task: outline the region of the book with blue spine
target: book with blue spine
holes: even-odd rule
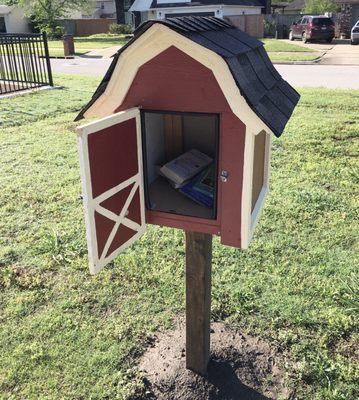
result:
[[[214,163],[210,165],[210,166],[197,175],[191,180],[179,189],[179,191],[199,204],[212,209],[214,203],[215,171]]]

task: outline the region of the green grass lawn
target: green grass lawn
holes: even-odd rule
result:
[[[322,53],[299,45],[286,42],[281,40],[273,39],[261,39],[262,42],[264,42],[265,48],[268,53],[271,60],[274,61],[312,61],[320,57]]]
[[[55,83],[65,88],[1,100],[0,129],[0,221],[0,399],[135,399],[141,388],[141,379],[135,365],[155,330],[170,328],[172,319],[184,312],[184,240],[182,231],[150,226],[142,239],[120,256],[100,274],[93,277],[88,272],[74,117],[91,96],[99,80],[94,78],[55,76]],[[225,321],[242,330],[265,339],[279,352],[280,367],[285,369],[287,384],[295,391],[294,400],[353,400],[358,398],[358,310],[358,197],[354,197],[359,183],[358,158],[358,125],[359,91],[302,89],[302,99],[282,138],[273,140],[273,151],[270,194],[250,249],[245,251],[222,246],[215,239],[213,253],[213,296],[212,319]]]
[[[82,55],[92,50],[106,48],[114,46],[123,45],[129,40],[127,35],[108,35],[105,34],[101,35],[95,35],[84,37],[74,37],[76,55]],[[51,57],[64,57],[63,44],[62,40],[49,40],[48,44],[49,46],[49,52]]]
[[[274,39],[264,38],[265,39],[260,39],[264,44],[267,51],[270,52],[311,52],[314,51],[310,49],[300,45],[292,43],[289,43],[286,41]]]
[[[281,61],[291,62],[300,61],[313,61],[318,59],[321,55],[321,53],[319,52],[306,53],[300,52],[297,53],[293,52],[268,52],[269,56],[272,62]]]

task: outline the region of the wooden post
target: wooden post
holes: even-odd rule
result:
[[[186,367],[191,370],[201,375],[206,375],[210,354],[210,319],[211,297],[211,273],[212,251],[212,235],[208,234],[191,232],[186,232]]]

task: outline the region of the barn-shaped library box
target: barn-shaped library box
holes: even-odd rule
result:
[[[79,147],[91,272],[95,273],[144,233],[147,223],[218,235],[222,244],[247,249],[267,192],[271,136],[280,136],[299,99],[299,95],[277,72],[260,42],[224,21],[213,17],[183,17],[157,21],[148,21],[139,27],[130,41],[114,56],[112,64],[88,105],[82,110],[77,119],[93,117],[98,119],[78,128]],[[165,174],[163,166],[175,166],[174,174],[191,170],[190,179],[179,181]],[[193,169],[198,168],[198,174],[194,175]]]

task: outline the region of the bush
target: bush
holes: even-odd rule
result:
[[[109,27],[109,33],[112,34],[131,34],[133,31],[133,29],[131,25],[126,24],[122,24],[112,23]]]
[[[51,27],[47,25],[44,25],[40,26],[38,25],[40,29],[42,32],[46,32],[47,35],[49,39],[61,39],[65,32],[65,30],[63,26],[59,26]]]
[[[265,19],[264,22],[264,36],[267,37],[274,37],[275,35],[276,29],[276,25],[275,21],[270,21]]]

